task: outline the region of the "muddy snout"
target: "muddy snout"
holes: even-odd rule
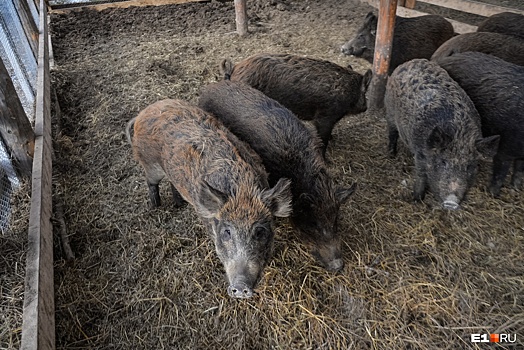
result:
[[[253,289],[243,282],[237,282],[228,286],[228,290],[227,288],[228,293],[231,297],[240,298],[248,298],[252,297],[254,293]]]
[[[229,296],[236,298],[250,298],[255,294],[254,290],[260,278],[264,265],[253,261],[246,261],[243,259],[236,259],[225,266],[226,270],[227,280],[229,281],[229,285],[227,289]]]

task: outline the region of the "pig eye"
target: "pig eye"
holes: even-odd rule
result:
[[[231,234],[230,229],[224,229],[222,232],[222,240],[225,241],[229,241],[227,240],[231,239]]]
[[[256,239],[261,240],[265,239],[268,235],[269,234],[269,230],[267,228],[260,226],[258,227],[256,227],[255,230],[254,234]]]

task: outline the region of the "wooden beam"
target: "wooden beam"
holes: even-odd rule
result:
[[[38,27],[33,18],[31,14],[27,0],[14,0],[13,3],[16,9],[22,24],[23,29],[25,33],[34,56],[37,57],[38,51]]]
[[[236,27],[238,35],[242,37],[247,35],[248,33],[248,20],[247,13],[246,0],[234,0],[236,19]]]
[[[464,12],[476,14],[482,16],[488,17],[502,12],[511,12],[518,13],[524,15],[524,11],[505,7],[469,0],[418,0],[421,2],[434,5],[448,8]]]
[[[210,1],[208,0],[129,0],[125,1],[117,2],[98,4],[84,4],[86,3],[80,5],[76,4],[66,5],[56,5],[51,7],[51,13],[66,13],[72,11],[79,10],[85,8],[93,9],[99,11],[109,8],[126,8],[134,6],[157,6],[175,4],[179,4],[195,2],[199,2]]]
[[[478,26],[475,26],[460,22],[452,19],[446,18],[453,26],[455,33],[461,34],[466,33],[472,32],[476,32]],[[422,12],[406,8],[399,7],[397,10],[397,15],[404,17],[416,17],[420,16],[427,15],[427,13]]]
[[[369,88],[368,99],[370,108],[374,108],[378,109],[383,107],[386,87],[387,76],[391,55],[392,44],[393,38],[397,4],[397,0],[380,0],[376,39],[375,48],[373,68],[373,76]]]
[[[55,350],[54,284],[53,263],[53,235],[51,222],[52,208],[52,155],[50,101],[50,82],[48,46],[47,12],[44,0],[40,0],[39,42],[38,59],[37,91],[35,113],[35,152],[33,166],[31,204],[29,220],[27,261],[26,268],[21,346],[21,350]]]
[[[453,26],[456,33],[461,34],[471,32],[476,32],[477,27],[454,20],[446,18]],[[414,17],[426,15],[428,14],[426,13],[398,6],[397,9],[396,14],[402,17]],[[361,2],[366,3],[376,8],[377,8],[379,4],[379,0],[361,0]],[[424,1],[420,0],[418,1]]]
[[[14,166],[18,176],[28,178],[31,174],[34,149],[34,142],[35,136],[30,122],[23,108],[8,72],[0,58],[0,136],[7,148],[8,152],[12,158]]]
[[[405,5],[403,5],[407,8],[412,9],[416,6],[416,0],[405,0]]]

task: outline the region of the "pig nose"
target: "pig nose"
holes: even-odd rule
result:
[[[231,297],[240,298],[248,298],[252,297],[253,293],[253,290],[244,283],[243,282],[239,282],[231,285],[228,288],[228,293]]]
[[[442,204],[442,206],[444,209],[451,210],[456,210],[459,208],[458,199],[455,195],[451,195],[447,197]]]
[[[350,48],[345,47],[347,46],[341,46],[340,50],[342,51],[340,52],[346,55],[351,55],[353,50]]]
[[[336,272],[340,271],[344,267],[344,263],[342,259],[334,259],[327,263],[327,269],[330,271]]]

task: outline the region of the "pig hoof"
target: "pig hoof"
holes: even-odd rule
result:
[[[238,284],[230,285],[228,288],[228,293],[231,297],[240,298],[249,298],[253,296],[253,290],[243,283],[236,283]]]

